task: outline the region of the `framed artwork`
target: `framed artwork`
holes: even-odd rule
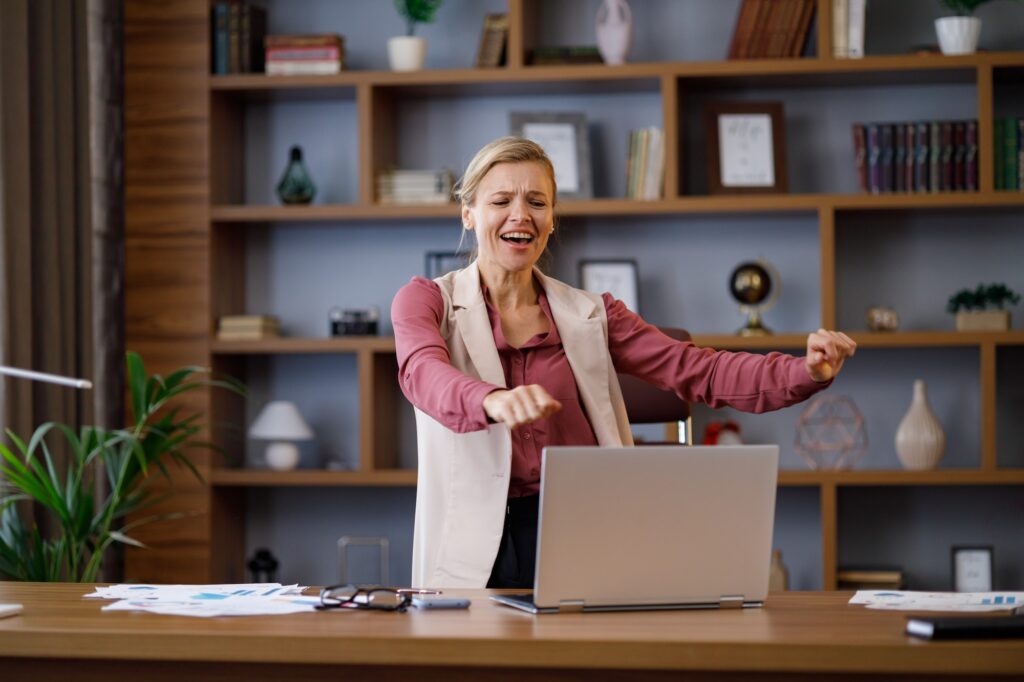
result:
[[[464,268],[468,263],[469,254],[465,252],[435,252],[431,251],[426,253],[425,260],[425,278],[432,279],[444,275],[452,271]]]
[[[539,144],[550,158],[554,167],[558,197],[564,199],[588,199],[593,197],[592,179],[586,121],[584,113],[536,113],[510,112],[510,134],[532,140]]]
[[[620,300],[632,311],[639,314],[639,287],[638,268],[635,260],[627,259],[619,260],[584,260],[579,262],[580,284],[582,289],[595,293],[611,293],[615,298]]]
[[[959,592],[987,592],[992,591],[993,577],[993,546],[953,546],[951,550],[952,576],[953,590]]]
[[[705,106],[705,133],[707,157],[708,188],[711,194],[769,193],[784,193],[788,191],[785,149],[784,111],[782,102],[711,102]]]

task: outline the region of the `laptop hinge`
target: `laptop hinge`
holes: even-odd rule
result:
[[[575,612],[582,612],[584,608],[584,600],[560,600],[558,608],[559,612],[564,612],[568,613]]]
[[[719,607],[723,609],[742,608],[744,601],[744,595],[724,595],[719,597]]]

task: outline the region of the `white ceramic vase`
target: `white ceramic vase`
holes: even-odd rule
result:
[[[945,435],[941,425],[930,408],[927,398],[925,381],[915,380],[913,390],[913,400],[896,433],[895,442],[898,458],[906,470],[926,470],[935,468],[943,457],[945,446]]]
[[[980,35],[981,25],[981,20],[976,17],[951,16],[953,17],[943,17],[935,20],[936,31],[941,51],[945,55],[963,55],[975,53]]]
[[[387,44],[390,66],[393,71],[417,71],[423,68],[425,60],[426,43],[425,39],[417,36],[396,36],[389,39]]]
[[[596,40],[599,51],[605,63],[611,65],[619,65],[624,64],[631,45],[632,33],[632,20],[630,7],[625,0],[603,0],[596,16]]]

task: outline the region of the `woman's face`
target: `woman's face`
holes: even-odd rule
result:
[[[479,184],[473,204],[463,206],[462,215],[465,226],[476,231],[481,266],[513,272],[531,269],[543,253],[553,227],[553,185],[544,166],[536,162],[499,163],[490,169]]]

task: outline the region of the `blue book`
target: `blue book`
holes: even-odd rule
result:
[[[212,54],[211,65],[213,74],[229,74],[229,3],[216,3],[212,10]]]

